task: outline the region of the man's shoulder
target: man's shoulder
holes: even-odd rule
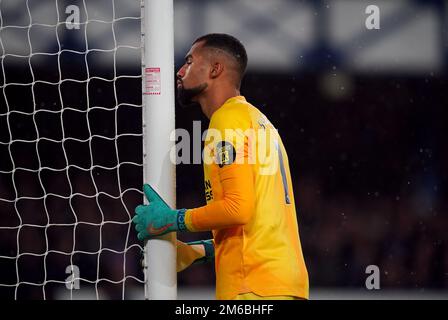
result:
[[[262,114],[260,110],[252,104],[244,99],[244,97],[231,99],[215,112],[213,118],[225,119],[228,118],[235,119],[248,118],[248,119],[252,118],[257,117]]]
[[[232,101],[226,103],[215,112],[212,117],[210,125],[215,126],[230,126],[241,125],[245,126],[249,125],[251,118],[249,109],[251,105],[245,101],[236,99],[232,99]]]
[[[237,97],[228,101],[214,113],[210,123],[210,128],[239,128],[243,129],[254,128],[260,128],[273,127],[268,119],[259,109],[249,102],[243,97]]]

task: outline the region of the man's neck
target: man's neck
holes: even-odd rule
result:
[[[206,115],[208,119],[211,119],[213,113],[217,110],[229,99],[236,96],[240,96],[240,91],[235,88],[229,89],[231,88],[227,89],[215,90],[215,92],[211,92],[199,98],[199,103],[201,106],[202,112]]]

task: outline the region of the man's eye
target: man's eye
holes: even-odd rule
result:
[[[192,61],[186,61],[186,65],[187,63],[188,65],[192,63]]]

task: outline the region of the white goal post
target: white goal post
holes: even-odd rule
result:
[[[132,220],[135,206],[143,202],[142,183],[151,183],[171,206],[175,207],[175,167],[169,160],[169,150],[174,143],[168,140],[174,125],[173,0],[0,0],[0,299],[177,299],[175,234],[152,240],[144,245],[137,239]],[[141,257],[146,261],[142,269]]]
[[[175,166],[170,160],[170,151],[174,146],[174,141],[170,141],[170,134],[175,130],[174,73],[174,41],[173,0],[145,0],[143,17],[144,59],[143,65],[145,78],[143,91],[144,95],[144,161],[144,180],[152,185],[172,208],[176,208],[175,181]],[[146,290],[146,296],[150,299],[177,299],[176,246],[176,233],[170,233],[158,238],[147,241],[145,248],[145,261],[144,265],[147,269]]]

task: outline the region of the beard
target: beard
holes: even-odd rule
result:
[[[196,105],[199,103],[193,100],[196,96],[203,92],[207,87],[207,83],[203,83],[193,88],[185,88],[182,86],[179,88],[177,88],[177,97],[179,102],[182,107],[187,107],[191,106]]]

